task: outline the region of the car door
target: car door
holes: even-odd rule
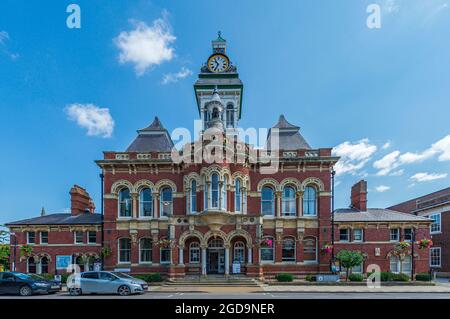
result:
[[[80,285],[81,285],[81,289],[83,293],[98,293],[97,288],[99,276],[98,278],[98,272],[87,272],[81,274]]]
[[[13,274],[9,273],[2,273],[4,274],[0,274],[1,278],[0,279],[0,293],[4,294],[8,294],[17,293],[19,283],[16,281],[18,280]]]
[[[118,288],[119,286],[119,282],[118,278],[111,274],[107,272],[100,272],[99,275],[99,288],[101,291],[101,293],[109,294],[112,293],[117,293]]]

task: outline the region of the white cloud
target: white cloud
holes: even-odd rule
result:
[[[384,3],[383,7],[386,12],[389,13],[389,14],[398,12],[400,8],[400,5],[398,1],[396,0],[386,0]]]
[[[376,152],[377,148],[375,145],[370,144],[368,139],[366,138],[361,140],[354,143],[347,141],[340,144],[336,146],[333,150],[333,155],[341,157],[340,160],[336,163],[335,168],[337,175],[341,175],[347,173],[354,175],[358,170],[362,169],[365,165],[371,158],[372,155]]]
[[[13,60],[17,59],[19,56],[20,55],[16,53],[12,53],[8,50],[6,46],[6,42],[10,39],[9,34],[8,32],[4,31],[0,31],[0,42],[1,50]]]
[[[424,25],[430,24],[434,19],[438,17],[440,13],[449,7],[449,0],[385,0],[382,4],[382,10],[387,16],[392,15],[396,15],[396,20],[405,22],[409,24],[410,22],[418,23],[418,22]]]
[[[437,155],[439,161],[450,161],[450,135],[445,136],[445,137],[433,144],[427,149],[422,152],[408,152],[401,154],[401,152],[397,150],[390,153],[386,155],[382,158],[374,162],[373,167],[378,169],[377,176],[385,176],[389,174],[395,176],[400,172],[400,176],[403,172],[403,169],[396,172],[391,172],[395,169],[402,165],[414,163],[423,161]]]
[[[108,108],[101,108],[93,104],[81,104],[75,103],[66,106],[65,110],[67,114],[69,119],[76,122],[80,127],[87,129],[87,136],[99,136],[107,138],[112,136],[113,131],[114,127],[114,121],[111,116]]]
[[[390,188],[390,186],[382,185],[380,185],[375,188],[377,192],[381,192],[380,193],[388,191]]]
[[[193,74],[193,73],[191,70],[184,67],[182,67],[179,72],[166,74],[163,77],[162,84],[166,84],[178,82],[178,81],[187,77]]]
[[[446,178],[448,174],[446,173],[417,173],[410,177],[410,178],[412,181],[417,182],[423,182]]]
[[[383,150],[385,150],[391,147],[391,142],[389,141],[385,143],[382,147]]]
[[[5,43],[8,39],[9,41],[9,36],[8,32],[4,31],[0,31],[0,45],[5,45]]]
[[[149,69],[155,65],[158,65],[166,61],[172,60],[175,50],[172,45],[176,38],[172,33],[171,27],[165,17],[154,20],[152,26],[148,26],[145,22],[139,21],[134,21],[135,29],[128,32],[123,30],[113,41],[120,50],[119,60],[121,64],[129,62],[133,63],[136,72],[138,76],[142,75]]]

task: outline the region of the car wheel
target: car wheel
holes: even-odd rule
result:
[[[127,296],[131,294],[131,291],[129,287],[125,285],[123,285],[118,288],[118,294],[122,296]]]
[[[20,286],[19,292],[20,296],[30,296],[32,295],[32,291],[31,287],[27,286],[22,286],[21,288]]]
[[[69,290],[69,294],[72,296],[78,296],[82,294],[82,292],[80,288],[70,288]]]

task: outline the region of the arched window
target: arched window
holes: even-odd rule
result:
[[[172,189],[169,187],[164,187],[161,191],[160,196],[161,200],[160,201],[161,206],[160,208],[161,216],[167,216],[172,215],[173,209]]]
[[[219,176],[217,173],[213,173],[211,177],[211,208],[218,208],[219,204]]]
[[[274,214],[274,192],[272,188],[267,186],[262,187],[261,196],[261,211],[262,215],[268,215],[273,216]]]
[[[150,188],[145,188],[140,191],[140,216],[143,217],[152,217],[153,207],[152,197],[151,190]]]
[[[316,239],[313,237],[305,237],[302,242],[303,250],[303,254],[304,262],[316,262],[317,260],[317,246]]]
[[[306,216],[316,216],[317,214],[317,193],[315,188],[311,186],[307,186],[305,189],[303,197],[303,215]]]
[[[200,263],[200,246],[198,242],[192,242],[189,247],[189,263]]]
[[[131,261],[131,240],[128,238],[120,238],[119,241],[118,245],[119,251],[118,250],[119,255],[118,257],[119,263],[130,263]]]
[[[245,246],[243,242],[241,241],[239,241],[234,244],[234,255],[233,262],[239,262],[240,264],[244,264],[245,262]]]
[[[150,238],[141,238],[139,242],[139,262],[142,263],[151,263],[152,261],[152,239]]]
[[[227,208],[227,178],[228,177],[224,176],[223,185],[222,183],[221,190],[222,194],[221,195],[221,209],[226,210]]]
[[[296,258],[295,247],[295,239],[291,238],[284,238],[282,244],[282,261],[285,262],[295,262]]]
[[[240,179],[236,179],[235,184],[235,212],[242,212],[242,200],[241,187],[241,183]]]
[[[283,191],[282,200],[282,214],[285,216],[295,216],[296,214],[296,199],[294,187],[286,186]]]
[[[213,239],[209,242],[208,247],[211,248],[223,248],[224,244],[222,239],[220,238],[216,238],[214,239]]]
[[[28,257],[27,260],[27,272],[30,273],[36,273],[37,271],[37,269],[35,261],[33,257]]]
[[[48,274],[49,272],[49,267],[48,262],[49,264],[48,258],[44,256],[44,257],[41,258],[40,265],[40,269],[41,267],[40,272],[43,274]]]
[[[195,180],[193,180],[191,181],[190,198],[190,211],[191,213],[195,213],[197,210],[197,184]]]
[[[260,246],[260,257],[262,262],[274,262],[274,241],[272,237],[265,237],[262,242]]]
[[[215,119],[219,118],[219,109],[217,108],[213,108],[212,113],[212,118]]]
[[[234,108],[232,104],[228,104],[227,106],[226,113],[226,126],[229,127],[234,127]]]
[[[119,217],[131,217],[132,215],[132,202],[129,189],[128,188],[124,188],[120,190],[119,195]]]

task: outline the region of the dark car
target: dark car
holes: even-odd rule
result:
[[[50,294],[55,293],[61,290],[61,284],[56,281],[47,280],[40,276],[33,274],[28,274],[16,272],[0,272],[0,294],[17,294],[23,296],[29,296],[33,294],[38,294],[45,293]]]

